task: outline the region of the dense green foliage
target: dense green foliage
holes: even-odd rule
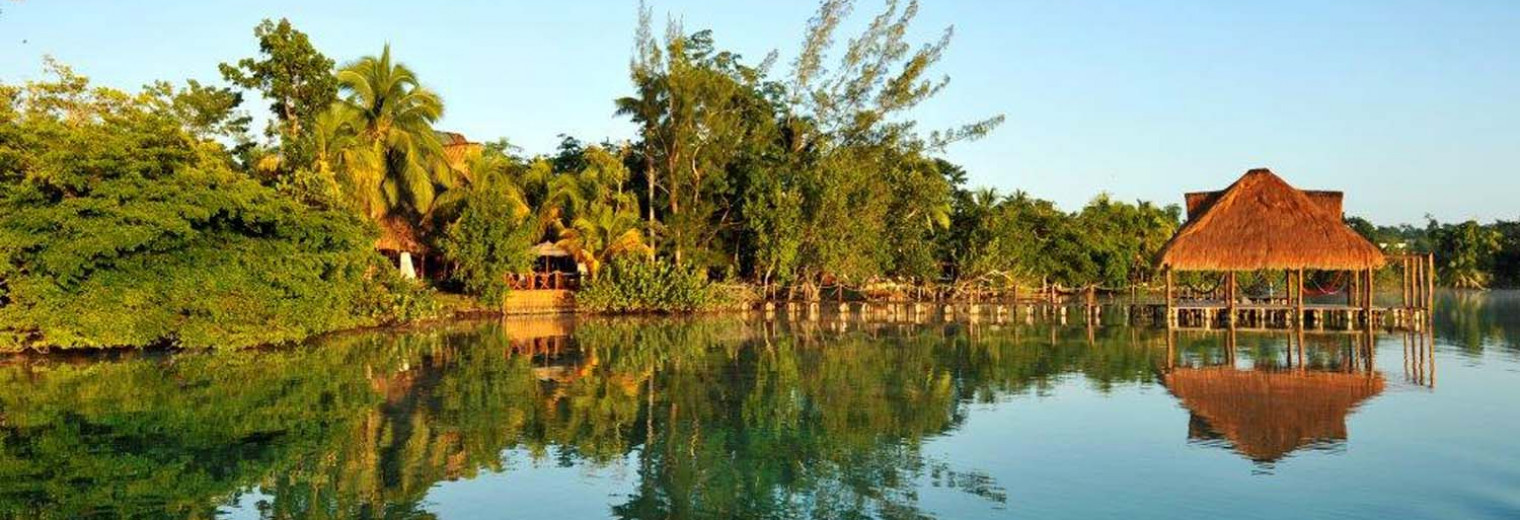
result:
[[[371,249],[372,231],[350,213],[306,207],[238,171],[230,151],[195,129],[216,126],[238,116],[225,104],[204,104],[204,89],[175,90],[161,85],[137,95],[88,85],[85,79],[55,64],[53,80],[3,88],[4,119],[0,127],[0,283],[0,348],[117,346],[162,343],[191,347],[238,346],[296,340],[319,333],[388,319],[388,307],[359,307],[360,295],[377,291],[368,274],[381,267]]]
[[[1364,219],[1352,217],[1347,223],[1368,238],[1390,252],[1434,253],[1439,283],[1449,287],[1476,289],[1495,287],[1520,287],[1520,221],[1499,220],[1487,225],[1471,220],[1460,223],[1443,223],[1430,218],[1424,228],[1409,225],[1393,226],[1376,226]]]
[[[491,189],[488,185],[472,189],[469,194],[461,203],[463,208],[457,218],[449,224],[439,243],[442,254],[454,262],[450,275],[467,293],[479,295],[487,303],[494,304],[499,303],[507,290],[507,274],[525,271],[533,259],[530,254],[534,230],[523,213],[517,210],[510,195],[499,189]]]
[[[923,132],[914,120],[914,109],[943,91],[949,79],[934,75],[953,33],[920,45],[908,40],[919,6],[891,0],[852,37],[842,38],[854,1],[825,0],[811,20],[789,69],[780,72],[773,53],[756,62],[722,49],[710,31],[688,31],[675,20],[658,36],[648,8],[641,9],[629,74],[633,92],[614,101],[615,114],[638,125],[634,141],[588,145],[568,136],[554,153],[523,157],[503,139],[485,146],[434,128],[444,113],[444,101],[386,47],[338,67],[287,21],[265,21],[254,29],[259,54],[220,66],[223,78],[268,100],[273,119],[263,142],[250,137],[242,92],[191,80],[182,87],[159,81],[135,93],[95,87],[59,66],[57,80],[0,87],[0,255],[0,315],[4,346],[239,345],[288,340],[359,324],[402,321],[434,313],[427,288],[397,279],[372,248],[436,269],[422,275],[493,303],[505,293],[507,275],[531,268],[533,244],[550,242],[570,253],[587,278],[585,302],[600,310],[690,310],[714,304],[709,280],[760,285],[765,294],[819,298],[824,288],[859,289],[872,284],[925,287],[949,295],[1020,286],[1121,287],[1152,281],[1154,255],[1179,224],[1179,207],[1116,201],[1102,194],[1074,213],[1019,191],[1008,194],[967,186],[967,172],[941,157],[953,143],[986,135],[1003,121],[998,115],[953,128]],[[1383,229],[1352,219],[1359,232],[1408,251],[1436,251],[1444,284],[1474,288],[1520,283],[1520,225],[1510,222]]]
[[[693,269],[664,262],[650,262],[630,259],[614,262],[597,277],[587,281],[576,296],[577,307],[586,311],[623,313],[634,312],[689,312],[713,308],[724,304],[724,293],[707,280],[705,275]]]

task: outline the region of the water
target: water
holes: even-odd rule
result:
[[[472,322],[414,331],[341,335],[304,348],[237,352],[15,358],[0,364],[0,517],[449,518],[1089,518],[1512,518],[1520,516],[1520,295],[1443,295],[1432,337],[1379,334],[1369,359],[1356,335],[1307,333],[1300,361],[1296,338],[1280,333],[1178,333],[1110,325],[884,324],[717,318]]]

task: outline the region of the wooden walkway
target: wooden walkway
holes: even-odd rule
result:
[[[1278,303],[1237,303],[1233,306],[1222,300],[1183,300],[1172,303],[1171,309],[1175,315],[1171,326],[1179,328],[1193,328],[1210,329],[1234,326],[1240,328],[1279,329],[1301,326],[1311,329],[1352,329],[1369,325],[1390,327],[1398,329],[1417,328],[1428,319],[1428,312],[1424,309],[1413,307],[1360,306],[1330,303],[1305,303],[1301,306]],[[1132,305],[1130,309],[1160,323],[1166,323],[1167,304],[1162,303]]]
[[[757,308],[767,316],[784,314],[802,318],[845,318],[872,321],[921,323],[959,321],[1000,323],[1022,321],[1056,321],[1064,323],[1069,319],[1105,323],[1180,329],[1209,330],[1233,328],[1237,330],[1287,330],[1301,326],[1306,329],[1331,332],[1360,330],[1368,326],[1407,330],[1421,330],[1428,322],[1428,313],[1422,309],[1410,307],[1364,307],[1341,304],[1305,303],[1300,316],[1297,307],[1280,302],[1264,303],[1237,303],[1233,313],[1226,302],[1214,300],[1184,300],[1174,303],[1175,321],[1167,320],[1167,304],[1157,302],[1108,302],[1093,304],[1076,301],[1024,301],[997,302],[764,302]]]

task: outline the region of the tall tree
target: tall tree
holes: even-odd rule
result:
[[[1492,276],[1492,269],[1496,254],[1500,251],[1502,235],[1499,231],[1470,220],[1460,224],[1440,224],[1431,219],[1428,228],[1435,246],[1435,253],[1438,263],[1438,273],[1451,287],[1477,289],[1487,288]]]
[[[350,193],[369,216],[378,219],[395,216],[408,219],[414,224],[432,210],[434,201],[440,190],[460,185],[465,180],[443,160],[441,143],[432,126],[443,115],[443,102],[437,94],[421,85],[413,71],[403,64],[393,62],[388,44],[379,56],[367,56],[344,66],[336,76],[345,96],[342,102],[355,120],[355,129],[380,160],[377,169],[354,169],[350,174]]]
[[[662,243],[679,264],[695,256],[704,267],[725,261],[722,247],[713,247],[718,234],[730,228],[739,200],[732,177],[735,169],[753,148],[771,140],[773,110],[763,95],[763,80],[772,58],[754,67],[744,65],[739,54],[716,50],[710,30],[687,33],[678,21],[669,22],[663,40],[655,40],[647,9],[641,8],[637,42],[638,54],[629,67],[637,94],[617,100],[618,112],[640,124],[648,205],[663,208],[664,217],[657,227],[653,211],[646,219],[661,230]],[[663,200],[655,204],[657,188],[663,190]]]
[[[920,137],[910,111],[943,90],[949,78],[929,76],[934,65],[941,59],[953,33],[948,27],[937,41],[915,48],[905,38],[918,9],[916,1],[904,4],[890,0],[858,36],[849,39],[833,68],[827,67],[837,31],[854,7],[851,0],[825,0],[809,23],[801,49],[793,65],[788,90],[788,105],[782,122],[787,134],[790,166],[801,173],[805,220],[803,269],[808,277],[825,276],[846,280],[859,280],[883,274],[892,260],[884,257],[887,216],[893,212],[893,195],[880,177],[925,153],[940,151],[955,141],[983,136],[1002,122],[1002,115]],[[908,205],[929,213],[941,200],[909,201]]]
[[[223,63],[218,67],[226,80],[241,87],[257,91],[270,101],[270,108],[278,123],[265,130],[269,136],[282,135],[288,140],[299,138],[310,121],[319,113],[325,110],[336,98],[337,84],[333,75],[334,62],[315,49],[306,34],[294,28],[287,19],[282,18],[277,23],[265,18],[254,30],[255,37],[259,40],[260,58],[243,58],[234,64]]]

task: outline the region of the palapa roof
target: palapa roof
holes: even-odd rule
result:
[[[1162,382],[1192,414],[1188,437],[1199,440],[1227,439],[1236,451],[1257,462],[1274,462],[1301,448],[1343,443],[1347,438],[1346,417],[1362,402],[1381,393],[1384,387],[1382,375],[1375,373],[1310,372],[1274,372],[1215,367],[1211,368],[1181,368],[1165,375]]]
[[[532,251],[535,257],[568,257],[572,254],[567,250],[550,241],[546,241],[533,246]]]
[[[384,218],[379,221],[381,233],[376,243],[376,249],[383,251],[405,251],[415,253],[424,253],[429,249],[421,242],[416,226],[404,218],[392,215]]]
[[[442,146],[442,150],[445,161],[450,167],[456,170],[468,173],[468,162],[471,154],[479,152],[484,147],[479,143],[471,142],[461,133],[436,131],[435,133]]]
[[[1178,270],[1249,271],[1268,269],[1308,269],[1345,270],[1381,267],[1385,261],[1383,254],[1376,246],[1345,224],[1341,210],[1342,193],[1332,191],[1305,191],[1294,188],[1267,169],[1252,169],[1223,191],[1188,193],[1185,197],[1188,208],[1188,220],[1162,249],[1159,256],[1159,265]]]

